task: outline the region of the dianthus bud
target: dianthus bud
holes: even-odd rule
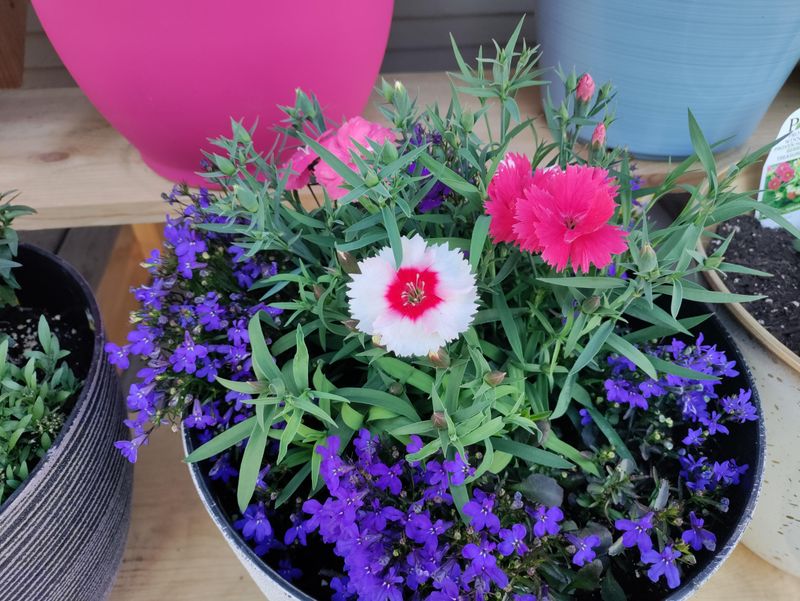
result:
[[[365,184],[369,187],[373,187],[377,185],[380,181],[377,174],[371,168],[367,173],[364,180]]]
[[[484,376],[484,382],[489,385],[495,387],[501,384],[504,380],[506,376],[506,372],[495,370],[488,373]]]
[[[439,348],[438,350],[428,353],[428,358],[432,364],[436,367],[445,369],[450,366],[450,358],[448,352],[443,348]]]
[[[381,347],[382,345],[382,341],[381,336],[376,334],[372,336],[372,341],[373,345],[377,347]]]
[[[654,250],[650,244],[646,244],[641,251],[639,265],[638,264],[640,273],[649,273],[655,270],[658,266],[658,259]]]
[[[592,78],[588,73],[584,73],[580,78],[577,84],[576,92],[576,96],[579,101],[587,103],[590,101],[594,94],[595,90],[595,84]]]
[[[353,256],[349,252],[343,251],[337,251],[337,258],[343,271],[349,274],[360,273],[360,269],[357,262]]]
[[[581,306],[582,312],[590,314],[597,310],[601,303],[601,299],[598,295],[594,295],[589,297],[584,300]]]
[[[315,297],[318,301],[321,298],[324,292],[324,288],[318,284],[314,284],[312,287],[312,290]]]
[[[398,382],[393,382],[389,387],[389,393],[395,396],[398,396],[402,394],[404,390],[404,386]]]
[[[431,420],[435,428],[440,429],[447,429],[447,421],[444,412],[434,412],[431,417]]]
[[[386,163],[391,163],[398,159],[398,152],[396,147],[393,142],[389,141],[383,147],[381,155],[382,155],[382,160]]]
[[[394,84],[395,93],[401,94],[405,94],[406,90],[403,83],[399,81],[396,80]]]
[[[384,79],[382,79],[381,88],[381,92],[384,98],[388,102],[392,102],[394,94],[394,89],[391,84]]]
[[[469,111],[464,111],[461,116],[461,124],[464,129],[468,132],[472,131],[475,122],[475,118],[473,113]]]
[[[596,125],[591,137],[591,142],[592,146],[596,148],[600,148],[605,146],[606,134],[606,128],[605,123],[601,122]]]

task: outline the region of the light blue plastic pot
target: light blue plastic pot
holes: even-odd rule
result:
[[[628,0],[540,0],[536,6],[537,31],[545,66],[590,73],[598,85],[610,81],[617,91],[614,107],[616,121],[609,129],[607,141],[611,147],[625,146],[642,158],[684,157],[692,153],[688,130],[687,109],[692,109],[709,142],[727,140],[718,150],[725,150],[743,144],[751,135],[800,57],[800,0],[652,0],[632,2]],[[562,100],[564,91],[556,75],[552,72],[550,91],[555,102]]]

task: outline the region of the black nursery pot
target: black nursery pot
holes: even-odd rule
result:
[[[21,285],[20,305],[48,315],[60,315],[75,327],[77,349],[61,342],[71,353],[69,361],[83,385],[62,429],[52,446],[23,483],[0,507],[0,598],[4,601],[95,601],[108,597],[123,554],[129,525],[132,484],[132,467],[113,446],[114,441],[128,436],[122,422],[126,414],[117,376],[104,357],[104,332],[98,308],[90,288],[77,271],[57,256],[32,246],[21,245],[18,259],[22,266],[14,272]]]
[[[715,529],[718,547],[714,553],[699,552],[698,564],[690,571],[686,570],[681,585],[660,598],[654,594],[645,576],[642,589],[626,589],[628,599],[639,601],[680,601],[688,599],[720,568],[742,537],[752,515],[762,485],[765,451],[765,434],[760,399],[749,370],[737,346],[720,321],[713,315],[693,331],[704,334],[706,343],[713,344],[726,353],[729,359],[736,361],[739,376],[726,380],[725,385],[719,389],[722,394],[734,394],[741,388],[752,388],[752,402],[758,410],[759,419],[737,426],[737,435],[726,438],[727,446],[721,449],[726,457],[735,458],[738,464],[748,464],[750,469],[742,476],[740,485],[730,489],[730,506],[721,526]],[[189,464],[190,472],[205,507],[236,555],[259,587],[270,600],[316,601],[314,597],[302,591],[304,582],[290,583],[259,557],[233,526],[230,512],[235,510],[217,493],[202,464]],[[682,316],[688,316],[712,313],[706,305],[688,302],[683,305]],[[189,429],[183,429],[184,446],[187,454],[199,446]]]

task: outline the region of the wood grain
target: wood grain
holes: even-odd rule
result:
[[[38,208],[38,215],[20,220],[19,229],[31,229],[158,222],[164,219],[166,208],[160,197],[161,192],[169,190],[171,183],[159,177],[145,166],[136,150],[103,119],[77,88],[8,90],[0,92],[0,164],[0,189],[16,188],[23,192],[21,201]],[[796,75],[785,86],[746,147],[752,150],[772,140],[785,116],[800,104],[800,80]],[[389,80],[400,79],[412,93],[418,94],[420,105],[449,98],[448,76],[438,73],[386,75]],[[537,132],[545,138],[538,91],[529,89],[520,98],[521,109],[530,116],[537,116]],[[637,172],[650,184],[660,181],[670,169],[669,163],[640,161]],[[513,149],[530,153],[534,146],[533,134],[528,131],[514,140]],[[743,148],[720,155],[717,160],[721,168],[728,166],[744,152]],[[364,115],[371,119],[379,120],[374,96]],[[473,109],[478,105],[474,98],[464,102]]]
[[[0,0],[0,88],[16,88],[22,85],[24,66],[27,0]]]
[[[110,601],[151,601],[155,599],[168,599],[172,601],[263,601],[263,597],[233,554],[207,514],[196,493],[185,465],[181,462],[182,452],[179,435],[164,429],[154,435],[149,446],[141,449],[135,470],[133,516],[126,552]],[[740,545],[729,559],[695,597],[693,601],[755,601],[765,599],[772,601],[795,601],[800,598],[800,580],[774,568]]]

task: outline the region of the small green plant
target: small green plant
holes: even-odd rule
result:
[[[79,382],[64,359],[70,352],[61,349],[57,337],[51,333],[45,317],[41,315],[38,325],[38,347],[24,351],[25,362],[17,366],[8,356],[9,339],[0,342],[0,504],[4,501],[26,478],[38,461],[48,450],[61,429],[67,414],[64,407],[79,388]]]
[[[20,265],[14,260],[17,254],[19,241],[18,233],[12,228],[12,222],[17,217],[34,213],[35,210],[27,206],[11,204],[16,196],[13,191],[10,192],[0,192],[0,307],[18,304],[16,295],[19,285],[12,270]]]

